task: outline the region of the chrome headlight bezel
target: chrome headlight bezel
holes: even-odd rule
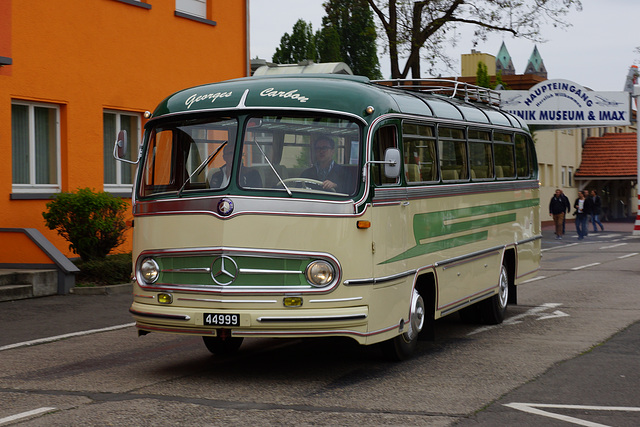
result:
[[[144,284],[150,285],[154,283],[159,279],[160,269],[156,261],[152,258],[146,258],[141,261],[138,271],[138,276]]]
[[[307,281],[311,286],[319,288],[328,286],[333,283],[336,276],[336,269],[331,263],[325,260],[316,260],[309,263],[304,273]]]

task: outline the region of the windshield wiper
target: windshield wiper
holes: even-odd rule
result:
[[[271,169],[277,177],[280,182],[290,197],[292,197],[292,193],[282,179],[260,145],[254,140],[253,142],[258,148],[264,157]]]
[[[179,190],[176,197],[181,197],[181,195],[186,186],[191,180],[192,177],[197,174],[219,153],[228,142],[229,141],[225,141],[210,155],[191,173]]]

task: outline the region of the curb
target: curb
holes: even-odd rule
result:
[[[132,283],[124,283],[126,284],[107,285],[103,286],[81,287],[75,287],[70,289],[70,293],[77,295],[102,295],[123,294],[132,292]]]

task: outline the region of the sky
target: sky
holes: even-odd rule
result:
[[[460,75],[460,55],[475,50],[496,56],[503,41],[511,55],[517,74],[522,74],[536,45],[548,72],[548,78],[570,80],[596,91],[622,91],[630,65],[640,65],[640,54],[633,50],[640,45],[640,0],[582,0],[583,8],[581,12],[572,11],[565,19],[573,25],[565,29],[554,28],[550,25],[542,27],[542,36],[547,42],[536,44],[530,41],[516,39],[508,35],[493,35],[485,42],[473,47],[470,36],[461,35],[456,47],[451,47],[448,52],[457,65],[454,70],[441,69],[442,76]],[[320,28],[322,19],[325,14],[322,4],[325,0],[250,0],[250,57],[264,59],[270,61],[284,33],[291,33],[296,20],[301,19],[312,24],[314,32]],[[378,47],[383,78],[390,78],[389,59]],[[423,74],[423,78],[436,77]]]

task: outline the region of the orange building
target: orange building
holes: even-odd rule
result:
[[[111,153],[117,132],[124,128],[140,142],[145,111],[152,110],[167,95],[185,87],[249,75],[250,68],[248,46],[248,1],[178,0],[1,0],[0,5],[0,149],[4,155],[0,156],[0,267],[51,264],[41,247],[48,242],[68,257],[76,256],[68,251],[68,243],[44,225],[42,214],[52,195],[87,187],[130,199],[134,169],[114,160]],[[30,237],[34,230],[44,237],[37,243]],[[129,239],[118,251],[129,251],[132,243]]]

